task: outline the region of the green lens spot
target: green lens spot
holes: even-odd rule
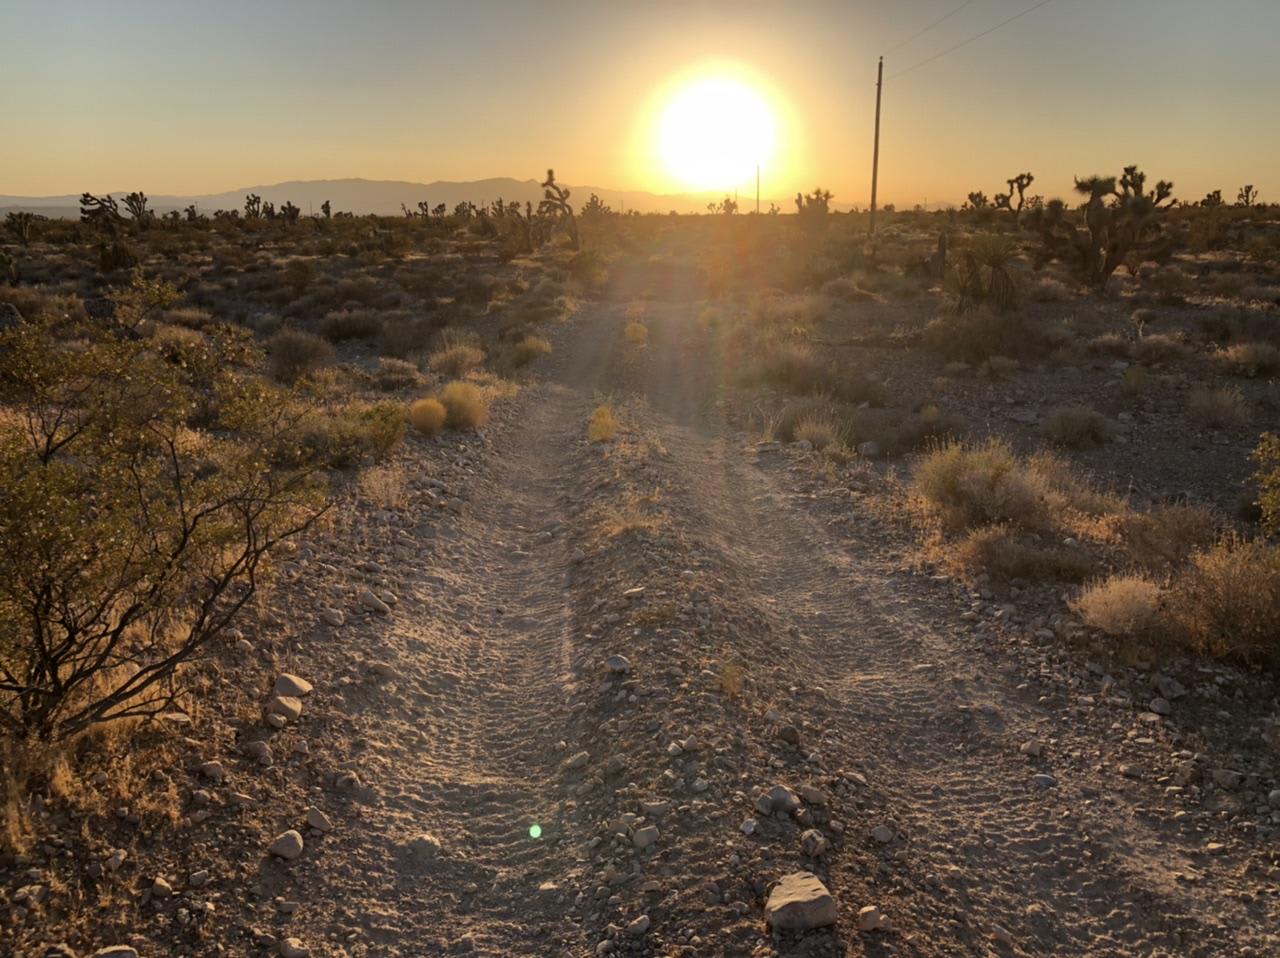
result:
[[[532,839],[539,839],[542,834],[542,827],[536,823],[530,826],[529,830],[529,834]]]

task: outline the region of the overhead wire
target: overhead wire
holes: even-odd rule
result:
[[[1031,6],[983,31],[945,49],[887,78],[894,79],[904,76],[916,70],[993,33],[1005,26],[1045,6],[1054,0],[1040,0]]]
[[[972,4],[975,0],[964,0],[964,2],[933,22],[920,29],[903,41],[885,51],[885,55],[895,52],[941,24]]]

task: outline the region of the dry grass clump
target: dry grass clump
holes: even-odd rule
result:
[[[1087,407],[1069,407],[1058,410],[1047,418],[1041,425],[1040,430],[1045,439],[1057,445],[1069,448],[1084,448],[1096,446],[1106,443],[1112,438],[1112,428],[1107,419],[1095,410]]]
[[[800,420],[791,431],[794,441],[808,441],[814,450],[823,450],[840,442],[841,430],[834,418],[828,415],[810,413]]]
[[[334,360],[334,348],[323,338],[295,329],[281,329],[267,343],[269,373],[277,380],[286,383],[292,383],[328,364]]]
[[[432,354],[428,362],[430,370],[439,375],[456,378],[464,375],[484,363],[485,355],[483,350],[473,345],[461,343],[447,346]]]
[[[1202,506],[1180,503],[1156,507],[1146,512],[1124,512],[1114,517],[1113,522],[1120,542],[1130,559],[1143,568],[1154,571],[1165,571],[1181,564],[1192,554],[1211,545],[1217,536],[1217,522],[1213,512]]]
[[[379,390],[386,392],[393,392],[413,387],[418,384],[419,376],[418,368],[412,363],[402,360],[383,356],[379,361],[379,365],[374,377],[374,383]]]
[[[1280,349],[1270,343],[1256,342],[1234,344],[1220,354],[1221,361],[1226,368],[1235,374],[1249,378],[1274,375],[1280,372]]]
[[[1132,346],[1132,354],[1137,360],[1149,364],[1154,364],[1174,362],[1191,354],[1191,347],[1173,335],[1159,333],[1141,336]]]
[[[610,442],[615,439],[618,431],[618,423],[610,405],[599,405],[592,413],[588,426],[587,432],[588,440],[593,443],[600,442]]]
[[[1007,355],[1013,350],[1023,357],[1043,354],[1049,345],[1043,330],[1029,323],[1020,312],[1000,313],[980,308],[957,314],[953,313],[936,318],[927,325],[923,333],[922,344],[924,348],[947,360],[955,360],[978,365],[992,356]]]
[[[637,320],[633,320],[627,324],[624,330],[624,334],[627,341],[633,345],[642,346],[647,344],[649,331],[647,326],[644,323]]]
[[[947,563],[970,575],[982,572],[997,580],[1004,581],[1019,579],[1030,581],[1049,579],[1066,582],[1084,581],[1094,570],[1094,561],[1088,553],[1077,547],[1045,545],[1027,541],[1005,525],[997,525],[972,529],[946,550]]]
[[[408,421],[413,428],[422,435],[433,436],[437,434],[444,428],[447,418],[447,411],[445,406],[440,400],[433,398],[424,398],[414,402],[409,408],[406,415]]]
[[[460,381],[454,381],[447,384],[440,392],[439,399],[446,410],[446,423],[451,429],[475,429],[487,424],[489,416],[487,402],[481,390],[473,384]]]
[[[383,328],[383,319],[378,311],[366,309],[340,310],[329,312],[320,323],[320,333],[331,342],[337,342],[360,339],[370,339],[379,335]]]
[[[1159,584],[1142,574],[1119,574],[1095,582],[1087,587],[1072,603],[1072,607],[1086,624],[1111,636],[1144,637],[1154,632],[1160,620],[1164,591]]]
[[[511,351],[511,360],[515,367],[521,367],[541,356],[549,354],[552,350],[551,343],[545,338],[535,335],[527,335],[515,344]]]
[[[1187,414],[1193,421],[1202,426],[1212,428],[1225,428],[1242,424],[1248,419],[1248,406],[1243,394],[1236,387],[1198,387],[1191,392],[1187,405]]]
[[[1005,442],[993,439],[977,446],[951,441],[922,456],[916,468],[914,489],[927,510],[953,531],[1004,523],[1023,530],[1045,530],[1070,527],[1073,515],[1097,516],[1123,508],[1115,499],[1093,490],[1073,472],[1067,463],[1042,453],[1025,460],[1018,458]]]
[[[1193,556],[1189,568],[1178,577],[1170,593],[1170,618],[1185,642],[1193,648],[1206,654],[1252,663],[1280,664],[1280,550],[1262,540],[1247,540],[1232,536]]]
[[[403,507],[408,502],[408,484],[405,467],[400,464],[388,463],[371,467],[361,473],[359,483],[360,494],[363,499],[378,508],[391,509]]]

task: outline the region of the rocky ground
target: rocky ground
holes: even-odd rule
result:
[[[150,770],[106,769],[82,787],[102,791],[106,817],[78,820],[52,802],[44,811],[52,839],[4,868],[8,912],[0,943],[21,955],[87,954],[343,956],[440,955],[1272,955],[1280,948],[1280,789],[1274,762],[1280,741],[1273,682],[1220,666],[1092,660],[1073,644],[1070,616],[1050,605],[967,588],[919,564],[912,535],[881,506],[894,477],[862,462],[835,469],[800,448],[759,442],[738,397],[719,391],[690,305],[655,306],[647,347],[627,343],[621,306],[590,306],[555,334],[555,350],[480,436],[408,441],[381,485],[351,499],[333,526],[292,555],[281,584],[209,667],[208,706],[183,719],[167,762]],[[621,423],[615,442],[587,443],[591,410],[608,397]],[[157,794],[171,796],[170,818],[140,813]],[[142,776],[126,801],[120,776]]]

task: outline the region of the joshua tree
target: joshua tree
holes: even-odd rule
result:
[[[581,215],[583,219],[588,221],[600,219],[609,215],[613,212],[609,206],[602,202],[597,194],[591,193],[588,202],[581,208]]]
[[[731,197],[726,196],[723,200],[717,203],[708,203],[707,208],[709,213],[721,215],[733,215],[737,213],[738,209],[738,202]]]
[[[202,218],[195,204],[190,204],[184,211],[185,217],[187,222],[197,222]]]
[[[1100,291],[1118,266],[1128,261],[1132,252],[1147,258],[1161,258],[1173,251],[1172,242],[1162,236],[1157,213],[1171,196],[1173,183],[1160,180],[1153,191],[1145,191],[1146,176],[1134,166],[1128,166],[1120,178],[1096,176],[1076,181],[1076,191],[1089,198],[1082,205],[1084,229],[1069,221],[1065,202],[1055,199],[1033,213],[1030,227],[1040,233],[1043,245],[1036,258],[1037,266],[1055,258],[1075,258],[1081,280]]]
[[[580,249],[580,244],[577,223],[572,207],[569,201],[570,191],[556,183],[553,169],[548,169],[546,180],[541,184],[545,195],[538,208],[539,214],[562,220],[566,225],[569,235],[571,248],[576,251]]]
[[[321,204],[321,211],[323,218],[327,220],[331,218],[332,213],[330,201],[326,200]]]
[[[261,196],[251,193],[246,196],[244,207],[244,215],[246,220],[253,220],[259,218],[263,212]]]
[[[440,203],[431,209],[431,214],[437,218],[443,218],[447,213],[447,207],[445,203]]]
[[[979,191],[968,193],[968,208],[978,210],[987,208],[989,202],[984,192]]]
[[[1026,203],[1025,191],[1034,180],[1034,176],[1029,172],[1025,172],[1007,180],[1008,192],[1003,194],[996,194],[993,199],[995,208],[1008,209],[1012,214],[1016,223]],[[1015,192],[1017,196],[1016,206],[1013,199]]]
[[[7,214],[5,221],[6,230],[24,247],[29,246],[31,238],[32,226],[37,219],[45,220],[45,217],[28,212],[15,211]]]
[[[277,217],[277,213],[274,204],[270,202],[263,202],[261,205],[261,215],[270,221],[274,221]]]
[[[80,202],[80,213],[81,221],[111,229],[122,220],[117,203],[111,195],[96,197],[87,192],[82,195]]]
[[[1253,185],[1248,184],[1241,187],[1238,193],[1236,205],[1242,207],[1250,207],[1256,204],[1258,200],[1258,194]]]
[[[154,215],[147,208],[148,199],[142,191],[128,193],[124,201],[127,210],[135,223],[142,229],[146,229]]]
[[[292,224],[298,221],[300,214],[300,208],[295,205],[290,201],[286,201],[280,210],[279,214],[286,224]]]
[[[794,201],[797,208],[797,214],[801,224],[807,232],[816,233],[824,231],[828,221],[829,205],[833,195],[829,190],[824,190],[818,187],[809,195],[797,193]]]
[[[1216,208],[1223,205],[1222,190],[1214,190],[1206,195],[1199,205],[1205,208]]]

